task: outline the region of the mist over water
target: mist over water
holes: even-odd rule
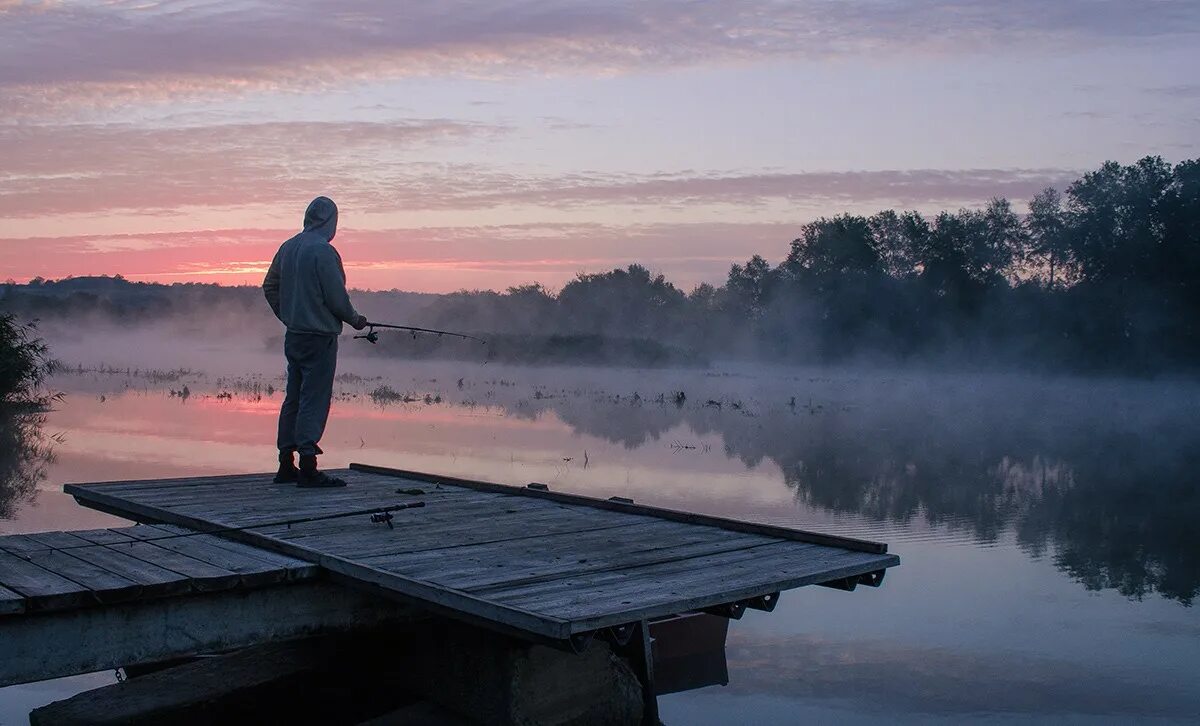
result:
[[[1200,706],[1189,672],[1200,657],[1200,623],[1192,606],[1200,586],[1200,500],[1194,488],[1200,440],[1195,414],[1200,385],[1184,380],[1149,381],[859,368],[824,369],[717,363],[705,370],[509,366],[481,361],[399,361],[367,354],[367,343],[344,338],[324,464],[333,467],[356,461],[522,484],[535,480],[563,490],[885,541],[903,560],[880,588],[846,593],[811,587],[786,594],[775,613],[749,615],[730,628],[730,685],[663,697],[668,722],[716,723],[797,713],[838,721],[956,719],[968,714],[1037,721],[1073,717],[1188,719]],[[66,366],[50,383],[66,395],[40,425],[41,441],[54,449],[39,484],[4,484],[11,511],[0,532],[110,526],[118,520],[76,506],[59,492],[63,482],[262,471],[273,467],[274,422],[282,392],[282,355],[244,338],[166,338],[158,331],[104,331],[61,340],[54,351]]]

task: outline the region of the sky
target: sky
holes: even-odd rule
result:
[[[1190,0],[830,0],[782,2],[775,0],[420,0],[0,0],[0,280],[120,273],[131,280],[258,284],[279,243],[298,231],[307,202],[324,193],[340,206],[339,247],[351,287],[441,292],[540,282],[555,290],[578,274],[640,262],[683,287],[723,280],[731,264],[757,253],[778,262],[803,224],[821,216],[895,208],[926,211],[979,205],[997,195],[1022,205],[1044,186],[1060,187],[1108,159],[1129,162],[1151,153],[1173,162],[1200,156],[1200,1]]]

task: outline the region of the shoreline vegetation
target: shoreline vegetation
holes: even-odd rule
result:
[[[1158,157],[1147,157],[1127,166],[1110,161],[1060,191],[1047,188],[1030,200],[1028,214],[1019,215],[1008,200],[996,197],[983,207],[924,215],[914,211],[885,210],[870,216],[843,214],[801,226],[786,258],[774,264],[760,256],[732,265],[723,285],[702,284],[687,293],[641,265],[579,275],[555,292],[536,282],[500,292],[476,290],[437,295],[394,290],[354,292],[355,302],[371,319],[456,330],[491,339],[487,355],[450,339],[384,336],[370,354],[407,358],[489,359],[520,364],[571,364],[641,366],[701,366],[714,359],[826,365],[865,363],[1147,376],[1200,371],[1200,158],[1172,165]],[[281,333],[256,286],[132,283],[119,276],[34,280],[0,286],[0,312],[75,328],[169,326],[169,335],[226,338],[236,331],[267,341]]]
[[[0,414],[40,409],[49,404],[56,397],[44,390],[43,385],[46,379],[54,370],[55,364],[44,341],[37,336],[37,326],[35,322],[21,322],[14,314],[0,311]]]
[[[47,376],[54,372],[55,365],[44,342],[36,336],[35,324],[19,322],[12,314],[0,313],[0,519],[10,518],[22,504],[32,499],[38,483],[45,477],[48,466],[53,462],[52,442],[42,435],[46,407],[60,397],[47,391],[44,386]]]

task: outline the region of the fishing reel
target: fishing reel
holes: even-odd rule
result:
[[[392,512],[408,509],[418,508],[422,508],[426,505],[424,501],[414,501],[386,508],[378,511],[370,515],[370,521],[374,524],[386,524],[389,529],[394,529]]]
[[[355,335],[353,339],[364,339],[372,344],[376,344],[379,338],[378,332],[371,328],[367,333],[360,335]]]

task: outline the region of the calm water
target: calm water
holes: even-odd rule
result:
[[[538,480],[558,489],[887,541],[903,561],[879,588],[844,592],[812,587],[786,593],[774,614],[751,612],[729,629],[729,684],[661,698],[665,723],[948,721],[1185,722],[1200,716],[1200,614],[1192,604],[1200,585],[1200,424],[1195,413],[1200,391],[1195,384],[1031,379],[1016,377],[722,368],[710,372],[515,369],[471,364],[402,364],[345,357],[331,426],[323,443],[328,467],[359,461],[521,484]],[[54,381],[67,396],[42,422],[28,421],[22,438],[37,445],[22,458],[0,461],[0,533],[113,526],[123,521],[79,507],[59,490],[65,482],[243,472],[273,468],[273,423],[280,397],[273,356],[230,360],[214,352],[200,373],[164,376],[121,371],[75,371]],[[110,673],[0,690],[0,723],[21,723],[31,708],[113,680]],[[387,401],[370,396],[384,384],[415,401]],[[171,351],[161,351],[141,364],[171,366]]]

